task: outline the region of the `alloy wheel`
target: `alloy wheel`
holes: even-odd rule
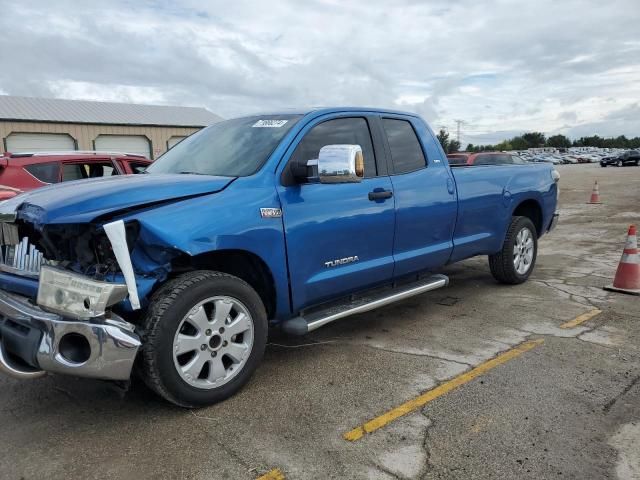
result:
[[[174,364],[180,377],[191,386],[202,389],[217,388],[227,383],[240,373],[247,362],[253,346],[254,332],[253,320],[249,311],[239,300],[228,296],[214,296],[201,301],[187,313],[180,323],[175,335],[173,345],[173,354]]]
[[[518,232],[514,246],[513,259],[514,267],[519,275],[524,275],[531,267],[534,251],[534,244],[533,235],[529,228],[524,227]]]

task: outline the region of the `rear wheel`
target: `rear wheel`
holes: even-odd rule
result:
[[[529,218],[520,216],[514,216],[506,234],[502,250],[497,254],[489,256],[489,262],[491,273],[498,282],[509,284],[520,284],[527,280],[534,268],[537,255],[537,236],[535,227]]]
[[[618,168],[619,167],[622,167],[623,165],[623,164],[622,160],[618,160],[616,164]]]
[[[192,408],[207,405],[226,399],[238,391],[250,378],[263,356],[267,337],[267,315],[260,297],[247,283],[236,277],[222,273],[207,271],[195,271],[170,281],[154,294],[144,322],[145,335],[142,352],[143,368],[143,377],[148,386],[165,399],[179,406]]]

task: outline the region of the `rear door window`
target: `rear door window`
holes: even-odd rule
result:
[[[24,167],[26,171],[40,181],[46,183],[57,183],[59,180],[59,165],[56,161],[51,163],[44,163],[28,165]]]
[[[382,122],[387,137],[392,159],[395,174],[399,174],[406,173],[421,169],[426,167],[426,158],[416,134],[410,122],[404,120],[384,118]]]

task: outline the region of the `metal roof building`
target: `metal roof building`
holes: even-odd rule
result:
[[[153,159],[190,134],[222,119],[204,108],[132,104],[121,103],[21,97],[0,95],[0,137],[5,151],[15,153],[20,152],[86,150],[120,151],[141,154]]]

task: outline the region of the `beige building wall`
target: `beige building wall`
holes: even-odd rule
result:
[[[104,134],[127,135],[145,135],[150,141],[154,159],[167,150],[167,141],[174,136],[187,136],[201,129],[196,127],[135,126],[110,125],[102,124],[83,124],[40,122],[0,121],[0,138],[2,142],[0,149],[4,150],[6,145],[5,138],[12,133],[49,133],[68,134],[74,139],[78,150],[93,150],[93,142],[97,136]]]

